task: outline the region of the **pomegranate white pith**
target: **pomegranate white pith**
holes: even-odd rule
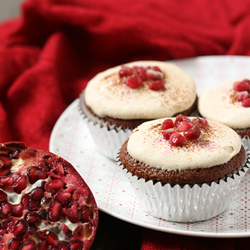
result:
[[[77,171],[66,161],[60,157],[49,152],[26,147],[23,143],[17,142],[11,142],[0,145],[0,249],[25,250],[45,249],[56,250],[81,250],[89,249],[94,239],[98,222],[98,209],[94,198],[89,188]]]

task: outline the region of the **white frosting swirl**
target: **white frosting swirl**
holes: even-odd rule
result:
[[[232,128],[237,129],[250,128],[250,108],[243,107],[241,103],[236,101],[234,102],[232,101],[232,97],[234,90],[232,89],[233,85],[236,81],[229,81],[231,82],[226,82],[215,86],[204,92],[200,97],[198,101],[198,108],[201,115],[206,118],[212,120],[220,122]]]
[[[240,151],[241,147],[241,140],[236,132],[223,124],[212,121],[208,121],[209,125],[205,130],[201,130],[201,134],[197,141],[189,142],[180,147],[171,146],[168,140],[165,140],[162,135],[161,126],[162,122],[166,119],[159,119],[143,123],[135,129],[134,129],[129,138],[127,146],[127,149],[132,158],[152,167],[169,170],[178,170],[202,168],[206,168],[225,163]]]
[[[89,81],[84,93],[86,105],[91,108],[94,113],[100,117],[108,116],[113,118],[124,119],[149,119],[162,118],[168,116],[172,116],[175,114],[190,108],[194,102],[196,97],[196,88],[193,79],[177,66],[169,63],[154,61],[139,61],[137,62],[129,63],[124,65],[131,66],[159,66],[164,74],[164,84],[166,89],[162,91],[155,91],[151,90],[145,85],[141,86],[137,89],[130,88],[120,80],[119,75],[120,66],[109,69],[96,75],[93,79]]]

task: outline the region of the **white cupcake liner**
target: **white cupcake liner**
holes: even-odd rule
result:
[[[87,126],[96,146],[97,150],[102,154],[107,157],[113,160],[116,160],[117,153],[120,149],[122,145],[126,140],[132,132],[131,128],[118,127],[114,125],[110,125],[109,123],[104,121],[96,116],[93,116],[87,109],[84,103],[84,92],[80,95],[79,108],[80,111],[87,123]]]
[[[241,138],[242,143],[244,146],[246,150],[250,152],[250,140],[248,136],[243,136],[245,137]]]
[[[122,170],[129,180],[142,209],[150,215],[166,220],[178,222],[194,222],[206,220],[215,217],[226,210],[231,200],[232,195],[239,186],[240,183],[250,166],[250,161],[249,152],[247,149],[246,154],[246,158],[239,171],[237,171],[220,180],[200,185],[195,185],[191,186],[187,185],[182,186],[178,185],[171,186],[170,184],[165,184],[164,186],[159,182],[154,184],[153,181],[146,181],[133,175],[124,168]],[[245,149],[249,146],[249,140],[246,144],[242,143]],[[118,159],[119,164],[122,168],[122,165]]]

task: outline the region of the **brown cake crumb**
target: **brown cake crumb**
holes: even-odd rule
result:
[[[182,185],[188,184],[190,185],[206,183],[210,183],[211,181],[215,181],[222,178],[239,169],[245,158],[245,150],[242,145],[239,153],[233,157],[227,162],[223,164],[214,166],[209,168],[203,168],[177,171],[173,170],[169,171],[156,168],[148,166],[136,160],[131,157],[127,150],[127,141],[123,145],[120,152],[120,160],[124,168],[128,170],[131,174],[135,175],[139,178],[142,178],[146,180],[151,180],[155,182],[160,181],[163,185],[167,183],[173,185],[177,184]]]
[[[248,136],[250,139],[250,128],[245,128],[243,129],[235,129],[235,130],[240,136],[242,139],[244,136]]]

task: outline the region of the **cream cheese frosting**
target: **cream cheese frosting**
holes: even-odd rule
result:
[[[132,158],[152,167],[167,170],[180,170],[202,168],[207,168],[225,163],[240,151],[241,147],[241,139],[237,133],[229,127],[214,121],[208,121],[208,125],[205,130],[201,130],[201,134],[198,140],[188,142],[187,144],[180,147],[171,146],[168,140],[165,140],[162,135],[161,125],[166,118],[164,119],[159,119],[143,123],[135,129],[134,129],[129,138],[127,146],[127,149]],[[174,120],[176,118],[170,118]]]
[[[119,72],[121,66],[114,67],[98,74],[91,80],[89,82],[85,90],[84,95],[85,101],[87,105],[94,113],[100,117],[108,116],[112,118],[121,119],[153,119],[167,117],[188,109],[192,106],[196,98],[196,89],[194,81],[190,76],[181,69],[173,64],[156,61],[139,61],[131,63],[125,64],[127,66],[159,66],[164,75],[164,82],[165,90],[157,91],[150,90],[147,86],[141,86],[137,89],[132,89],[122,82],[119,76]]]
[[[198,108],[201,115],[206,118],[212,120],[220,122],[234,129],[242,129],[250,127],[250,108],[243,107],[241,103],[236,101],[232,101],[233,99],[234,90],[232,88],[233,84],[237,81],[229,81],[231,82],[226,82],[215,86],[204,92],[200,97],[198,101]]]

